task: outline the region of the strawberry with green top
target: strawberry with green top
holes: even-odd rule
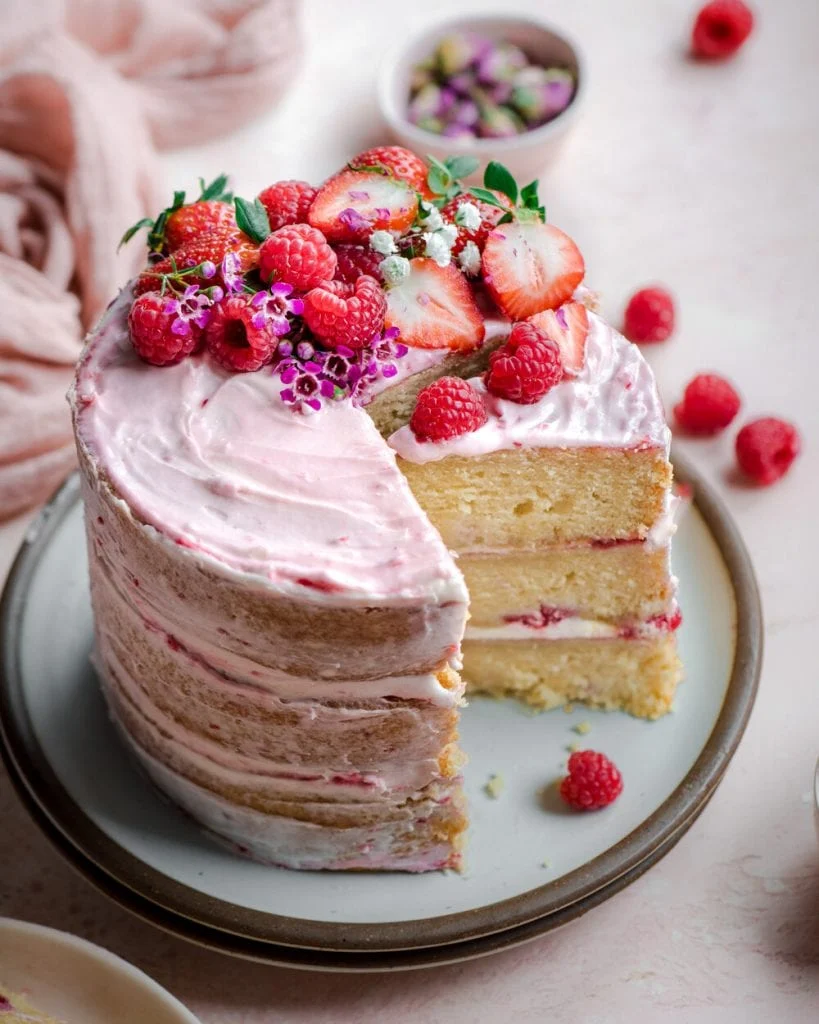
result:
[[[545,210],[539,203],[536,181],[519,190],[509,170],[495,162],[490,162],[485,172],[483,188],[472,188],[471,193],[482,202],[500,207],[504,211],[496,228],[487,236],[482,255],[482,267],[485,284],[499,308],[513,320],[525,319],[547,309],[554,309],[568,301],[584,277],[585,269],[583,258],[577,246],[569,236],[552,225],[545,223]],[[497,199],[495,191],[508,198],[511,210]]]
[[[162,210],[156,219],[143,218],[126,231],[120,243],[125,244],[143,227],[149,228],[148,245],[152,252],[169,254],[200,234],[218,229],[236,227],[231,192],[226,189],[228,180],[226,175],[220,175],[209,184],[200,179],[200,195],[194,202],[185,204],[185,191],[175,191],[171,205]]]

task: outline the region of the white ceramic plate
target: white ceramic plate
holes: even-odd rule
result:
[[[0,918],[0,981],[14,991],[22,993],[39,1009],[70,1024],[198,1024],[197,1019],[176,999],[144,973],[108,951],[70,934],[7,918]]]
[[[13,576],[4,607],[5,684],[0,697],[0,715],[12,769],[54,825],[100,869],[141,896],[192,922],[253,939],[314,949],[377,951],[430,947],[499,932],[548,915],[589,896],[633,869],[679,831],[712,793],[740,737],[754,697],[761,642],[757,593],[746,555],[723,509],[699,482],[698,507],[687,510],[676,539],[675,562],[685,620],[679,639],[687,677],[680,689],[674,713],[655,723],[582,708],[534,715],[513,703],[474,698],[463,716],[462,740],[471,760],[465,772],[471,819],[466,873],[429,875],[301,873],[263,867],[235,856],[206,837],[184,815],[163,801],[134,767],[115,736],[88,661],[92,624],[88,597],[82,519],[75,482],[70,482],[34,531]],[[609,810],[587,816],[570,813],[543,790],[559,776],[572,741],[611,755],[624,774],[625,792]],[[482,789],[492,774],[504,778],[503,794],[492,800]],[[586,736],[572,731],[581,722],[591,725]]]

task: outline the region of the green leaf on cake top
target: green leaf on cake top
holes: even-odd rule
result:
[[[466,178],[475,172],[479,165],[479,161],[474,157],[466,155],[448,157],[442,162],[428,154],[427,159],[430,166],[427,178],[427,184],[435,197],[433,201],[437,206],[441,206],[454,197],[466,191],[462,183],[462,179]]]
[[[541,205],[538,193],[538,180],[533,181],[519,189],[510,171],[503,165],[495,161],[490,161],[484,173],[483,187],[476,186],[469,189],[470,193],[483,202],[506,211],[499,224],[508,223],[514,220],[522,222],[539,220],[544,222],[546,218],[545,207]],[[508,198],[512,205],[512,211],[509,210],[509,204],[499,199],[496,193],[500,193]]]
[[[234,201],[236,216],[236,221],[238,228],[254,241],[260,243],[265,240],[271,231],[267,212],[261,201],[257,197],[252,202],[237,196]]]

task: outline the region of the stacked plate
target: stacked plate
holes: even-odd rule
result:
[[[696,500],[683,517],[674,547],[685,621],[679,637],[686,675],[674,713],[655,723],[580,708],[533,715],[514,703],[473,698],[462,719],[462,742],[470,758],[465,777],[472,821],[465,874],[435,873],[429,875],[300,873],[265,867],[240,858],[201,833],[181,812],[164,802],[131,763],[108,720],[89,659],[92,631],[79,484],[70,478],[35,523],[9,577],[0,620],[3,660],[0,687],[0,726],[5,764],[30,814],[64,855],[102,890],[135,913],[187,939],[235,955],[278,964],[340,970],[386,970],[460,961],[524,942],[577,918],[622,889],[660,859],[685,833],[712,795],[741,737],[754,700],[761,658],[762,633],[758,591],[746,550],[719,499],[678,457],[677,478],[693,485]],[[606,753],[619,765],[625,780],[624,794],[604,812],[580,815],[562,808],[555,788],[573,740]],[[498,777],[491,796],[484,787],[491,776]]]

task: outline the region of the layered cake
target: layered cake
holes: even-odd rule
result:
[[[430,166],[404,149],[386,147],[360,154],[318,189],[303,182],[276,182],[252,201],[230,201],[220,178],[189,204],[180,193],[149,227],[150,258],[143,273],[116,298],[87,342],[70,396],[83,481],[96,638],[95,661],[113,719],[150,779],[205,828],[256,860],[294,868],[422,871],[459,866],[466,823],[457,730],[465,689],[519,697],[542,708],[576,699],[653,718],[669,708],[679,675],[673,635],[678,620],[669,565],[670,525],[668,434],[653,379],[638,350],[587,309],[582,256],[569,237],[544,221],[535,183],[520,190],[505,170],[490,164],[485,189],[466,189],[464,159]]]

